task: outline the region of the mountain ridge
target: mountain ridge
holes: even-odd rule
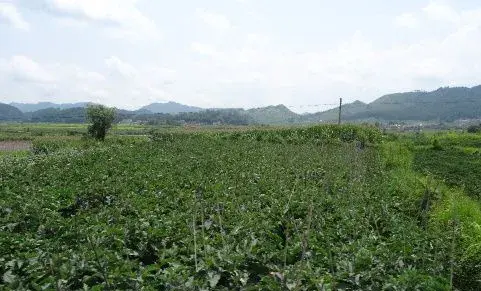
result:
[[[26,103],[22,103],[12,102],[7,105],[13,106],[17,108],[24,113],[37,111],[39,110],[51,108],[65,109],[81,107],[85,107],[92,102],[87,102],[65,103],[56,103],[48,102]]]
[[[19,121],[23,120],[24,116],[22,112],[17,108],[8,104],[0,103],[0,121]]]
[[[415,91],[386,94],[369,103],[357,100],[351,103],[343,104],[342,109],[342,121],[399,121],[412,120],[421,121],[436,120],[442,122],[463,119],[481,119],[481,85],[470,88],[466,87],[442,87],[432,91]],[[166,114],[195,113],[208,112],[204,116],[215,111],[231,112],[235,111],[244,116],[254,124],[293,124],[337,121],[339,109],[335,108],[320,112],[303,114],[298,114],[281,104],[249,109],[235,108],[214,108],[209,109],[186,105],[171,101],[163,103],[152,103],[134,111],[119,109],[120,116],[127,118],[160,114],[159,119]],[[20,113],[12,109],[10,105],[0,103],[0,120],[18,120],[26,117],[37,116],[51,120],[47,113],[51,113],[58,117],[63,116],[61,120],[68,120],[68,114],[60,110],[70,109],[76,104],[85,107],[89,102],[60,104],[41,102],[35,105],[55,104],[57,110],[44,110],[39,113],[31,112]],[[22,104],[28,109],[28,103],[11,103],[15,104]],[[80,115],[76,110],[72,110],[77,116],[79,121]],[[62,109],[62,105],[67,108]]]
[[[145,110],[149,111],[153,113],[170,113],[172,114],[188,112],[198,112],[205,109],[198,107],[186,105],[179,103],[171,101],[163,103],[152,103],[142,107],[138,110]]]

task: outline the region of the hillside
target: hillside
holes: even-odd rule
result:
[[[7,104],[1,103],[0,104],[0,121],[21,121],[23,118],[23,113],[18,109],[17,108]]]
[[[143,107],[139,109],[141,110],[145,110],[149,111],[153,113],[168,113],[173,114],[185,112],[198,112],[204,109],[201,108],[192,106],[184,105],[179,103],[173,102],[168,102],[166,103],[153,103]]]
[[[461,87],[452,88],[444,87],[431,92],[416,91],[414,92],[392,94],[383,96],[366,106],[365,110],[345,117],[350,120],[357,119],[361,119],[374,118],[382,120],[428,120],[451,121],[462,119],[481,118],[481,86],[471,88]]]
[[[283,105],[278,105],[276,106],[270,106],[259,108],[255,108],[244,111],[254,123],[261,124],[280,124],[293,123],[298,121],[301,116],[293,112]]]
[[[440,88],[431,92],[419,91],[389,94],[383,96],[368,104],[358,101],[343,105],[342,110],[342,120],[355,121],[375,120],[384,121],[406,121],[410,120],[423,121],[434,121],[449,122],[461,119],[474,119],[481,118],[481,86],[471,88],[461,87],[450,88],[446,87]],[[322,121],[326,122],[338,120],[338,108],[334,108],[326,111],[312,114],[307,114],[302,117],[303,122],[309,123]]]
[[[385,95],[368,104],[358,101],[343,105],[342,112],[342,121],[430,121],[449,122],[461,119],[481,119],[481,86],[471,88],[459,87],[454,88],[444,87],[431,92],[418,91]],[[249,109],[212,109],[208,110],[173,102],[166,103],[152,103],[136,111],[118,110],[118,120],[131,119],[142,122],[161,123],[167,120],[188,121],[204,123],[230,122],[234,120],[236,124],[248,122],[255,124],[293,124],[327,122],[338,121],[338,107],[322,112],[301,115],[293,112],[283,105],[271,106]],[[49,122],[81,122],[85,119],[79,109],[84,107],[88,103],[60,104],[43,102],[36,104],[30,104],[14,103],[27,113],[23,114],[23,119],[28,121]],[[22,120],[22,111],[3,103],[3,114],[0,119],[9,121]],[[53,106],[31,112],[35,107]],[[189,115],[174,117],[167,115],[177,115],[182,113],[190,113]],[[80,106],[70,108],[76,104]]]
[[[48,102],[30,103],[17,103],[13,102],[9,104],[19,109],[21,111],[25,113],[26,112],[32,112],[45,109],[52,108],[61,109],[65,109],[81,107],[86,107],[87,103],[89,102],[67,103],[60,103],[62,104]]]
[[[84,123],[86,120],[86,114],[85,107],[77,107],[73,108],[62,109],[54,108],[49,108],[27,113],[24,114],[24,120],[31,122],[38,122],[61,123]],[[152,113],[144,110],[135,111],[131,111],[119,109],[117,110],[116,123],[125,119],[131,119],[139,115],[145,114],[152,115]]]
[[[84,123],[86,119],[85,108],[83,107],[77,107],[75,108],[62,109],[54,108],[49,108],[40,110],[30,113],[25,114],[28,121],[33,122],[44,122],[67,123]]]
[[[339,116],[339,109],[338,107],[325,111],[311,114],[307,114],[303,115],[302,120],[305,122],[322,122],[337,121]],[[367,104],[357,100],[355,102],[343,105],[342,110],[342,116],[343,120],[352,118],[354,116],[366,110]]]

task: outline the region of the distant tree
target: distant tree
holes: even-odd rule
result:
[[[481,124],[477,125],[472,125],[467,128],[467,132],[470,133],[476,133],[481,132]]]
[[[101,105],[89,105],[86,110],[87,114],[87,120],[90,124],[88,127],[88,134],[92,137],[98,140],[104,140],[108,131],[111,127],[116,115],[116,111],[115,108],[111,108]]]

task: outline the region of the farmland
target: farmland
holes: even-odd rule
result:
[[[481,277],[481,207],[479,203],[480,136],[454,133],[440,135],[382,135],[377,128],[346,125],[282,128],[179,129],[118,126],[103,143],[83,138],[84,126],[11,125],[0,127],[0,141],[24,140],[32,144],[28,150],[0,154],[0,288],[10,289],[105,290],[115,289],[174,290],[244,289],[251,290],[414,290],[479,290]]]

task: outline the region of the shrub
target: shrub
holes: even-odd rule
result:
[[[477,125],[472,125],[467,128],[467,132],[470,133],[477,133],[481,132],[481,124]]]
[[[104,140],[106,135],[108,131],[111,127],[116,115],[115,108],[111,108],[100,105],[89,105],[87,108],[87,120],[91,123],[88,127],[88,134],[92,137],[98,140]]]
[[[434,139],[433,143],[432,144],[432,149],[435,150],[441,150],[443,149],[438,139]]]

